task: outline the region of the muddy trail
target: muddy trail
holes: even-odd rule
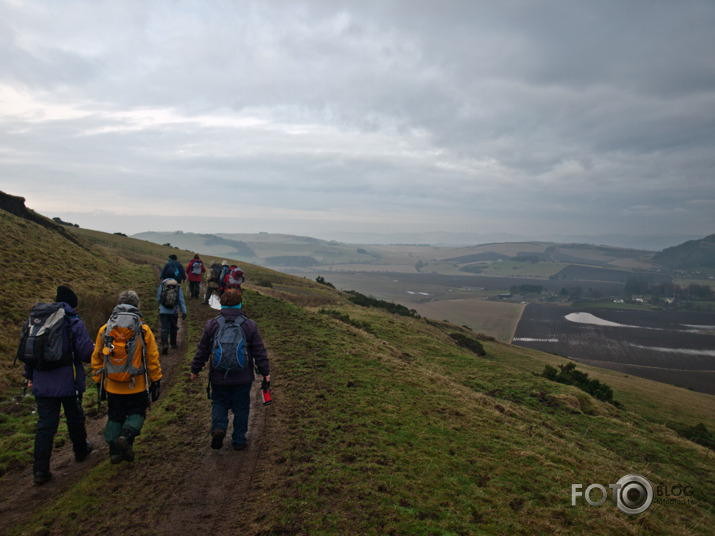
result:
[[[145,521],[133,524],[142,528],[140,532],[152,534],[217,534],[250,525],[247,514],[253,501],[250,495],[260,493],[260,480],[256,476],[264,444],[272,439],[264,433],[267,414],[271,414],[271,406],[262,407],[260,384],[257,380],[253,385],[247,449],[235,452],[230,443],[231,417],[227,437],[221,450],[210,449],[210,402],[199,412],[193,411],[186,425],[187,438],[182,446],[196,452],[190,463],[175,468],[171,477],[151,474],[145,475],[144,486],[157,500],[156,515],[142,516]],[[0,535],[22,532],[21,527],[39,509],[54,502],[83,479],[89,470],[108,460],[108,447],[103,436],[106,419],[106,401],[98,412],[97,407],[85,408],[88,439],[94,443],[94,450],[86,460],[80,463],[75,462],[71,442],[67,441],[53,450],[51,465],[53,480],[41,486],[33,485],[31,464],[20,470],[10,472],[0,479]],[[187,323],[180,315],[176,349],[170,349],[167,355],[160,355],[162,370],[162,397],[172,388],[205,389],[205,370],[197,384],[190,385],[188,365],[197,340],[186,341]],[[161,455],[160,440],[144,433],[137,440],[137,447],[144,443],[156,451],[132,464],[120,464],[125,476],[145,471],[146,466],[157,467],[166,462],[153,458]],[[218,313],[198,300],[187,298],[188,320],[200,334],[204,322]],[[106,524],[103,533],[120,534],[132,530],[130,524],[123,528]],[[41,534],[63,534],[59,528],[51,526]],[[90,535],[97,532],[101,527],[84,525]],[[66,430],[65,418],[61,416],[59,431]],[[151,327],[159,344],[159,328]],[[147,424],[152,418],[152,408],[147,413]]]

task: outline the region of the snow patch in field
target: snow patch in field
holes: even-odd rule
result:
[[[576,323],[585,324],[613,327],[638,327],[613,322],[600,318],[590,313],[579,312],[577,313],[571,313],[565,316],[566,320]]]

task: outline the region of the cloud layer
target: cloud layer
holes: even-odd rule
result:
[[[710,1],[508,1],[504,2],[424,1],[125,1],[121,2],[0,0],[0,182],[5,192],[26,197],[28,206],[45,214],[72,218],[82,226],[129,233],[153,229],[210,232],[228,224],[246,232],[269,231],[338,238],[348,233],[459,232],[549,239],[564,235],[703,236],[715,232],[715,4]]]

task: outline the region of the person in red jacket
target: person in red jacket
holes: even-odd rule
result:
[[[198,254],[195,254],[193,259],[188,264],[186,267],[186,273],[188,278],[189,284],[190,296],[193,298],[198,298],[199,296],[200,285],[203,278],[203,274],[206,270],[206,269]]]

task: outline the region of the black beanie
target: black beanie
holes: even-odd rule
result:
[[[56,302],[64,302],[71,306],[72,308],[76,308],[78,304],[78,299],[76,295],[69,287],[65,286],[59,286],[57,289]]]

